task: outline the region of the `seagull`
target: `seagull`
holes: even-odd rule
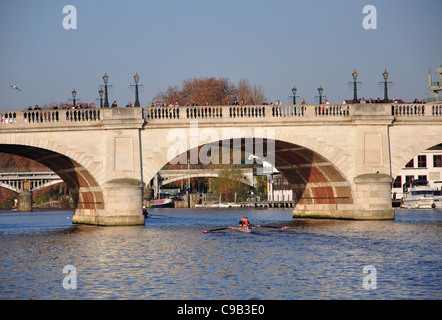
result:
[[[11,88],[16,89],[21,92],[21,91],[18,87],[14,85],[10,85]]]

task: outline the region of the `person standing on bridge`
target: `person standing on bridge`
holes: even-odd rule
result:
[[[117,106],[117,104],[116,99],[111,106],[112,108],[116,108]]]

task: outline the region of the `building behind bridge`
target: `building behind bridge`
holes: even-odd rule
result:
[[[442,144],[439,144],[424,151],[409,161],[396,177],[392,187],[392,199],[400,199],[404,196],[403,191],[403,186],[404,184],[413,180],[423,180],[428,181],[431,188],[435,190],[441,190],[442,186]]]

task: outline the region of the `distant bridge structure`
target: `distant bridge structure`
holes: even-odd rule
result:
[[[49,186],[64,182],[56,173],[52,172],[0,172],[0,187],[19,193],[23,191],[25,186],[24,182],[29,182],[29,191],[34,192]]]

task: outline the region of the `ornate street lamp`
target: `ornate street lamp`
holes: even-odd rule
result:
[[[297,89],[294,85],[292,89],[293,97],[293,104],[296,105],[296,95]]]
[[[103,108],[103,96],[104,92],[102,88],[100,87],[99,93],[100,99],[100,108]]]
[[[77,90],[76,92],[75,87],[72,92],[73,102],[74,109],[76,106],[76,98]]]
[[[108,84],[108,80],[109,78],[105,72],[105,76],[104,74],[103,78],[105,89],[105,97],[104,108],[109,108],[108,95],[108,87],[107,89]]]
[[[383,74],[382,73],[384,80],[384,103],[388,103],[389,102],[388,97],[388,83],[387,81],[389,74],[385,68],[385,70]]]
[[[321,85],[317,90],[318,90],[319,96],[319,104],[322,104],[322,97],[323,89]]]
[[[135,105],[133,106],[137,107],[140,107],[139,96],[138,91],[138,87],[139,77],[137,72],[136,75],[133,77],[135,82]]]
[[[358,74],[354,68],[354,72],[352,73],[354,88],[353,87],[354,93],[353,103],[359,103],[359,101],[357,97],[357,82],[358,84],[357,80]]]

